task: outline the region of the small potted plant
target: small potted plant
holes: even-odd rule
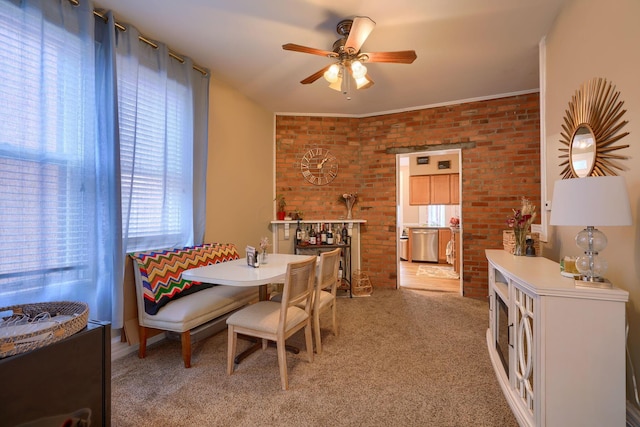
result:
[[[285,210],[286,206],[286,202],[285,198],[282,194],[278,194],[280,195],[277,195],[275,200],[277,203],[277,219],[280,220],[284,220],[286,215],[286,211]]]

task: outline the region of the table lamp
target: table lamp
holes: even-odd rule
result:
[[[610,288],[611,284],[603,277],[607,269],[607,262],[598,254],[607,246],[607,237],[595,226],[627,226],[632,225],[632,220],[630,206],[625,179],[620,176],[599,176],[595,177],[574,178],[556,181],[554,187],[550,224],[565,226],[586,226],[586,228],[578,233],[575,239],[576,243],[584,252],[584,256],[578,257],[575,264],[581,277],[575,281],[577,286]]]

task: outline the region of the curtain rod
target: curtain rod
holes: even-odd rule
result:
[[[139,40],[151,46],[155,49],[157,49],[158,45],[146,38],[140,35]],[[94,9],[93,14],[107,22],[108,18],[104,13]],[[169,56],[177,60],[181,63],[185,61],[182,57],[170,50],[169,51]],[[207,77],[208,73],[205,69],[194,64],[192,68]],[[114,24],[116,28],[122,31],[126,31],[126,27],[114,20]],[[73,5],[78,6],[79,4],[79,0],[69,0]]]

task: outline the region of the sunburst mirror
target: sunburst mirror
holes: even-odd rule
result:
[[[630,133],[618,133],[629,122],[621,120],[626,110],[622,110],[623,102],[618,100],[620,94],[612,84],[601,78],[594,78],[582,84],[580,88],[576,91],[565,113],[560,142],[565,146],[560,148],[560,159],[566,159],[559,165],[563,168],[561,174],[563,179],[594,176],[617,175],[614,169],[623,170],[618,161],[629,158],[612,152],[629,147],[629,145],[612,145]]]

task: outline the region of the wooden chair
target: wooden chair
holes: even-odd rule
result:
[[[316,257],[311,257],[306,260],[288,263],[282,296],[282,302],[268,301],[262,301],[244,308],[231,315],[226,322],[228,326],[228,345],[227,372],[230,376],[234,370],[234,360],[236,351],[238,334],[262,338],[262,349],[266,349],[269,340],[276,342],[282,389],[287,391],[288,387],[285,340],[304,327],[306,349],[309,362],[313,362],[313,351],[311,313],[311,304],[315,279],[315,273]],[[299,307],[302,303],[304,308]]]
[[[332,326],[333,334],[337,335],[338,331],[337,326],[337,318],[336,297],[338,282],[338,273],[341,249],[339,248],[331,251],[321,253],[320,260],[314,293],[312,315],[317,354],[322,354],[322,349],[320,327],[320,315],[331,308],[332,314]]]

